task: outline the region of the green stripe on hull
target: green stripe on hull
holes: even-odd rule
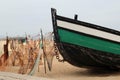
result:
[[[93,37],[85,36],[81,34],[79,34],[65,30],[61,29],[58,29],[58,33],[60,37],[60,41],[73,44],[76,45],[77,45],[90,48],[97,50],[98,50],[111,53],[116,54],[120,54],[120,44],[114,43],[109,41],[98,39]]]

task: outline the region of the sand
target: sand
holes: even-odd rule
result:
[[[0,72],[0,80],[52,80],[54,79],[50,79],[39,77],[37,77],[25,75],[18,74],[7,72]]]
[[[36,72],[35,76],[49,78],[49,79],[64,80],[119,80],[120,78],[120,71],[116,71],[104,70],[101,69],[97,70],[92,69],[91,71],[91,69],[81,68],[73,66],[66,62],[63,63],[59,62],[55,59],[54,60],[52,70],[50,73],[48,70],[46,75],[44,72],[44,66],[41,66],[40,68],[40,72]]]
[[[10,74],[11,76],[13,72],[16,73],[19,72],[16,70],[19,70],[15,67],[11,67],[7,68],[7,72],[9,71],[12,72],[11,74],[10,72],[8,76],[8,73],[3,73],[7,75],[3,76],[1,76],[1,74],[4,74],[0,72],[0,79],[1,80],[39,80],[37,79],[41,80],[45,80],[43,79],[50,80],[119,80],[120,78],[120,71],[116,71],[104,70],[92,70],[94,69],[90,70],[92,69],[81,68],[73,66],[70,64],[66,62],[62,63],[63,62],[58,62],[55,58],[53,62],[52,71],[50,72],[47,67],[47,73],[45,74],[44,70],[44,66],[42,65],[39,66],[40,72],[39,70],[39,73],[37,69],[36,72],[33,76],[35,77],[29,78],[29,75],[28,77],[24,79],[24,74],[22,79],[21,75],[15,76],[17,77],[19,77],[15,79],[11,79],[11,77],[9,77]],[[14,73],[13,76],[15,75]],[[20,77],[20,79],[19,78]]]
[[[50,72],[47,67],[47,72],[45,75],[44,69],[44,65],[40,65],[39,68],[40,69],[39,73],[37,69],[36,72],[32,77],[25,75],[16,74],[18,73],[18,68],[16,67],[8,67],[6,71],[7,72],[0,72],[0,80],[39,80],[37,79],[42,80],[52,80],[50,79],[55,80],[119,80],[120,78],[120,71],[116,71],[104,70],[100,70],[88,69],[84,68],[76,67],[66,62],[62,63],[64,62],[59,62],[54,58],[53,64],[52,67],[52,71]]]
[[[22,76],[17,74],[12,74],[14,73],[18,73],[17,72],[18,69],[15,67],[11,67],[7,68],[8,70],[7,72],[9,71],[12,72],[11,74],[10,72],[8,76],[8,73],[4,73],[5,74],[6,74],[5,76],[1,76],[2,75],[4,74],[0,72],[0,77],[0,80],[39,80],[37,79],[42,80],[119,80],[120,78],[120,71],[116,71],[104,70],[100,69],[102,70],[92,70],[94,69],[90,70],[92,69],[81,68],[73,66],[70,64],[66,62],[62,63],[63,62],[59,62],[55,59],[54,58],[53,65],[51,73],[48,69],[47,67],[47,73],[45,74],[44,70],[44,66],[42,65],[39,66],[40,72],[39,70],[39,73],[37,69],[36,72],[32,77],[28,76],[26,77],[28,78],[24,78],[27,74]],[[11,75],[15,78],[17,79],[11,79],[11,77],[9,77]],[[13,75],[17,75],[16,77]]]

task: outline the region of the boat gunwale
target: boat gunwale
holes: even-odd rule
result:
[[[65,17],[58,15],[56,15],[57,20],[60,20],[68,22],[75,24],[84,26],[85,27],[91,28],[103,31],[110,33],[115,34],[120,36],[120,31],[119,31],[112,29],[101,26],[89,23],[78,20],[73,19]]]
[[[104,27],[97,25],[85,22],[76,20],[74,19],[69,18],[61,16],[56,14],[56,23],[58,19],[59,20],[63,21],[68,22],[79,25],[90,28],[102,31],[116,35],[120,36],[120,31],[119,31],[112,29]],[[88,34],[76,31],[64,28],[62,29],[65,29],[71,31],[76,32],[80,34],[83,34],[88,36],[93,37],[100,39],[106,40],[112,42],[120,44],[120,42],[111,40],[109,39],[103,38],[101,37]],[[56,26],[62,28],[62,27],[61,26],[57,26],[57,23]],[[57,29],[57,28],[56,27],[56,29]]]
[[[53,24],[54,22],[53,26],[53,30],[54,28],[53,32],[58,33],[54,35],[57,37],[58,40],[57,41],[59,42],[61,41],[58,41],[59,39],[58,31],[57,20],[61,20],[67,22],[73,23],[74,24],[81,25],[85,27],[91,28],[102,31],[114,34],[120,36],[120,31],[119,31],[112,29],[104,27],[97,25],[85,22],[81,21],[80,21],[66,17],[65,17],[58,15],[57,15],[56,11],[57,13],[56,9],[52,8],[51,7],[52,19]],[[107,39],[96,36],[88,34],[83,33],[83,34],[87,35],[101,39],[107,40],[110,41],[117,43],[119,43],[120,45],[120,42]],[[69,31],[73,31],[75,30],[71,30]],[[77,32],[79,31],[74,31]],[[83,32],[78,32],[81,33]],[[54,15],[54,19],[53,17]],[[68,28],[67,30],[69,30]],[[60,27],[60,26],[59,25],[59,27]],[[64,27],[64,29],[65,29],[65,28]]]

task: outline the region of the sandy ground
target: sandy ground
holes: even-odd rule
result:
[[[50,79],[55,80],[119,80],[120,78],[120,71],[116,71],[104,70],[92,70],[94,69],[90,70],[92,69],[81,68],[73,66],[66,62],[62,63],[64,62],[59,62],[55,59],[54,58],[53,65],[51,73],[48,69],[47,67],[47,73],[45,74],[44,70],[44,66],[42,65],[39,66],[39,73],[37,69],[36,72],[36,73],[32,76],[42,78],[44,80],[44,78],[46,79],[47,77],[47,80],[52,80]],[[18,67],[8,67],[7,70],[7,72],[17,73],[18,71]],[[19,80],[36,80],[38,79],[32,78],[33,79],[26,78],[28,79],[16,79]],[[0,76],[0,80],[1,80],[5,80],[7,79],[3,79],[3,76],[2,79],[1,79],[1,77]],[[1,72],[0,74],[1,76]]]
[[[62,63],[61,62],[57,62],[57,61],[58,60],[54,59],[52,70],[50,73],[48,70],[46,75],[44,72],[44,68],[42,65],[40,68],[40,72],[36,72],[35,76],[49,78],[49,79],[64,80],[119,80],[120,78],[120,71],[116,71],[104,70],[92,70],[83,68],[79,68],[71,65],[66,62]]]
[[[54,58],[52,69],[51,73],[50,70],[49,72],[47,67],[47,73],[45,74],[44,70],[44,66],[42,65],[39,66],[40,72],[39,70],[39,73],[37,69],[36,72],[33,76],[36,76],[32,78],[23,79],[21,78],[21,79],[15,78],[17,79],[12,79],[8,76],[11,75],[13,76],[17,74],[12,74],[14,73],[18,73],[18,67],[8,67],[6,71],[7,72],[13,72],[11,73],[4,73],[4,74],[0,72],[0,80],[28,80],[26,79],[31,80],[37,80],[39,77],[39,79],[42,78],[42,80],[44,80],[44,78],[47,78],[48,80],[52,79],[57,80],[119,80],[120,78],[120,71],[116,71],[104,70],[92,70],[84,68],[80,68],[73,66],[66,62],[62,63],[63,62],[59,62]],[[22,75],[18,75],[15,77],[20,77],[18,76],[22,77],[20,76]],[[5,75],[7,76],[2,76]],[[24,78],[24,74],[23,77]]]
[[[39,73],[37,69],[36,72],[33,76],[39,78],[37,77],[42,78],[43,78],[43,80],[47,78],[48,80],[52,80],[50,79],[55,80],[119,80],[120,78],[120,71],[116,71],[104,70],[92,70],[84,68],[79,68],[71,65],[66,62],[62,63],[63,62],[59,62],[55,59],[54,58],[53,65],[51,73],[48,69],[47,67],[47,73],[45,74],[44,70],[44,66],[42,65],[39,66],[40,72],[39,70]],[[9,67],[8,69],[7,67],[7,73],[8,71],[11,72],[17,73],[18,71],[17,72],[18,68],[16,67]],[[16,79],[19,80],[36,80],[38,79],[32,78],[33,79],[26,78],[28,79]],[[2,78],[4,77],[0,77],[0,80],[7,80]],[[8,76],[7,79],[9,78]],[[1,76],[1,72],[0,74]],[[7,77],[7,74],[6,75]]]

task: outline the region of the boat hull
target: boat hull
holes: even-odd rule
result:
[[[72,64],[73,65],[80,67],[91,67],[89,68],[96,67],[100,68],[104,67],[102,68],[109,67],[116,67],[118,68],[120,64],[120,55],[115,52],[113,53],[109,53],[111,52],[111,48],[110,46],[116,45],[118,47],[120,46],[116,44],[111,42],[110,44],[110,41],[108,45],[106,45],[104,44],[104,40],[100,40],[84,35],[75,33],[75,32],[65,30],[61,29],[58,29],[58,33],[60,38],[60,44],[58,44],[60,53],[61,53],[65,60]],[[102,45],[102,50],[96,50],[99,49],[101,47]],[[104,51],[104,48],[105,50],[107,46],[107,51]],[[93,42],[96,45],[98,46],[95,46],[94,47]],[[88,42],[90,44],[85,46]],[[83,42],[76,42],[79,41],[78,40]],[[76,35],[78,36],[80,37],[76,37]],[[89,45],[90,45],[90,47],[89,49]],[[105,43],[107,43],[106,41]],[[92,43],[91,45],[90,43]],[[69,35],[71,36],[68,36]]]
[[[116,68],[120,68],[120,37],[119,39],[120,32],[110,29],[95,25],[80,21],[74,20],[75,19],[70,19],[65,17],[59,16],[56,14],[56,10],[54,9],[52,9],[52,20],[53,24],[54,38],[56,44],[58,48],[61,55],[63,56],[64,60],[75,66],[82,67],[86,67],[95,68],[93,67],[99,68],[112,67]]]
[[[81,67],[92,68],[105,68],[107,67],[114,68],[112,67],[116,68],[120,68],[119,65],[120,67],[120,56],[118,55],[113,54],[109,54],[109,53],[96,50],[84,47],[71,44],[65,43],[61,43],[62,46],[59,46],[60,52],[62,56],[63,56],[65,60],[69,62],[71,64],[75,66]]]

